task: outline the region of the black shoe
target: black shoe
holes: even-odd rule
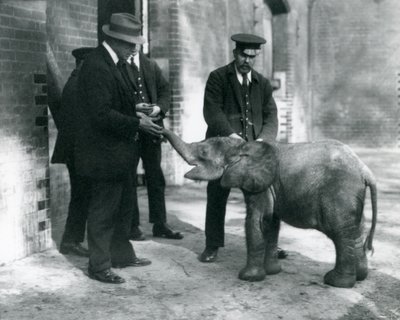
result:
[[[102,282],[107,283],[120,284],[125,282],[125,279],[124,279],[116,274],[110,269],[102,270],[104,271],[95,272],[91,271],[90,267],[88,270],[88,276],[92,279]]]
[[[133,227],[132,226],[131,232],[129,238],[131,240],[138,241],[142,241],[146,240],[146,239],[143,233],[139,227],[137,226]]]
[[[141,258],[135,257],[132,261],[125,263],[118,263],[112,264],[112,267],[115,268],[136,267],[139,267],[146,266],[151,264],[151,261],[145,258]]]
[[[153,232],[153,237],[158,237],[170,239],[176,239],[178,240],[183,239],[184,236],[179,232],[177,232],[171,229],[166,223],[157,224],[159,223],[157,223],[153,225],[152,233]]]
[[[284,250],[278,247],[277,249],[277,253],[278,259],[285,259],[288,255],[287,251]]]
[[[218,247],[212,246],[206,246],[205,250],[202,253],[199,257],[198,259],[202,262],[210,263],[216,261],[218,252]]]
[[[84,257],[89,257],[89,253],[88,249],[84,248],[80,243],[62,243],[60,246],[59,252],[62,254],[70,254],[79,256]]]

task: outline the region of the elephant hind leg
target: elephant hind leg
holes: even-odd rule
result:
[[[368,275],[368,261],[365,253],[363,247],[359,248],[361,249],[356,248],[357,261],[356,270],[356,279],[357,281],[361,281],[366,279]]]
[[[363,221],[361,221],[359,230],[360,230],[359,234],[355,242],[356,265],[356,277],[357,281],[360,281],[365,280],[368,274],[368,262],[366,254],[364,248],[363,229],[364,223],[363,225]]]
[[[325,274],[324,278],[324,282],[329,285],[336,287],[346,288],[350,288],[354,286],[356,282],[357,277],[356,268],[356,261],[357,261],[355,249],[355,241],[353,237],[344,237],[342,233],[340,236],[336,236],[333,240],[335,246],[336,252],[336,263],[334,269]]]

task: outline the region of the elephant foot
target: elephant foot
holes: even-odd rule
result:
[[[368,264],[366,256],[364,255],[365,256],[361,258],[357,265],[356,272],[356,279],[357,281],[361,281],[367,278],[368,272]]]
[[[278,260],[274,259],[276,260],[271,260],[265,261],[264,266],[265,274],[270,275],[276,274],[282,271],[281,266]]]
[[[261,281],[265,278],[266,274],[264,268],[262,268],[255,266],[249,266],[251,267],[246,266],[246,267],[242,269],[239,273],[239,279],[246,281],[254,282],[257,281]]]
[[[351,288],[355,285],[356,281],[356,275],[354,274],[343,274],[339,273],[334,269],[325,274],[324,279],[324,283],[330,285],[334,287],[347,288]]]

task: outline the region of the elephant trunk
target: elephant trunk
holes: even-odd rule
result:
[[[163,128],[163,134],[171,144],[173,147],[188,164],[192,165],[196,165],[195,161],[195,157],[193,156],[194,146],[185,142],[173,132],[167,129]]]

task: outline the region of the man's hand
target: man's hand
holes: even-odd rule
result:
[[[158,119],[149,117],[143,113],[139,112],[137,112],[137,116],[140,118],[139,129],[144,132],[148,133],[157,137],[162,138],[162,127],[159,126],[152,122],[157,120]]]
[[[155,117],[159,115],[161,110],[161,108],[157,105],[152,105],[150,106],[154,109],[153,110],[150,114],[149,116],[151,117]]]
[[[161,109],[158,105],[145,103],[138,103],[140,104],[136,104],[136,111],[139,112],[143,113],[148,116],[153,117],[157,117],[159,114],[161,110]]]
[[[235,133],[233,133],[228,136],[231,138],[239,139],[245,141],[242,137]]]
[[[148,116],[153,112],[153,108],[150,104],[146,103],[138,103],[140,104],[136,104],[136,112],[139,112],[144,114]]]

